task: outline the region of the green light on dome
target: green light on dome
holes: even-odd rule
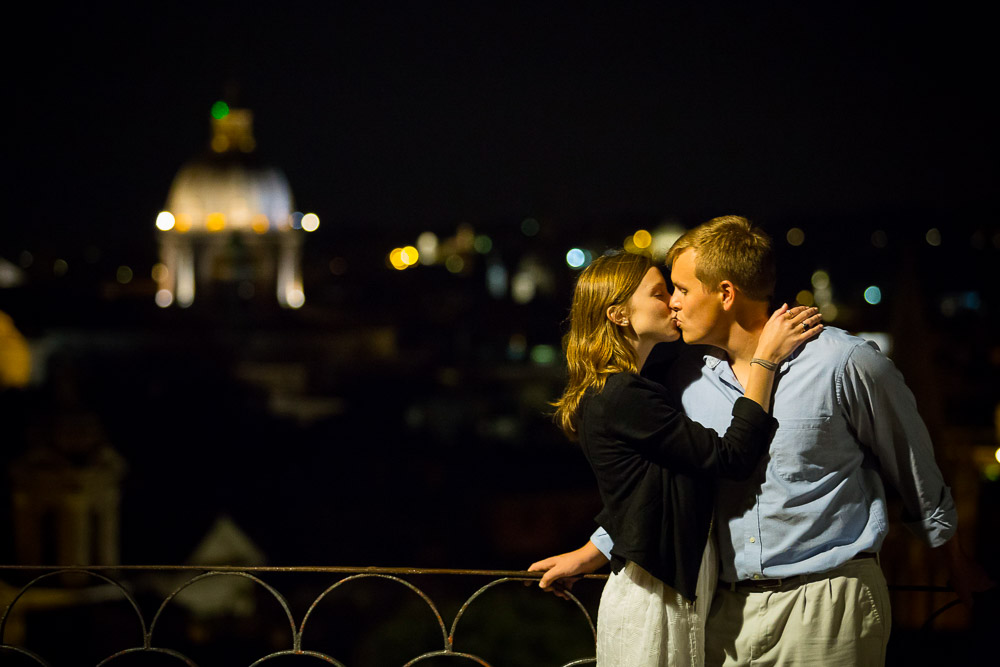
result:
[[[214,103],[211,108],[211,116],[216,119],[221,119],[229,114],[230,108],[225,102],[220,100]]]

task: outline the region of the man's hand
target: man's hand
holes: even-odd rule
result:
[[[564,591],[570,590],[573,584],[580,579],[582,575],[593,572],[608,562],[607,558],[589,541],[584,546],[576,550],[541,560],[530,565],[528,571],[544,572],[539,582],[539,586],[544,590],[563,598],[568,599]]]

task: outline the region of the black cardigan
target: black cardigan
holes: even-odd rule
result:
[[[663,385],[630,373],[619,373],[609,377],[601,393],[589,391],[581,401],[577,428],[582,449],[596,476],[604,507],[597,519],[613,539],[612,568],[617,573],[629,559],[689,599],[694,600],[699,569],[713,513],[715,476],[744,479],[752,473],[769,442],[774,421],[758,404],[741,396],[733,407],[733,420],[724,437],[693,421],[669,402]]]

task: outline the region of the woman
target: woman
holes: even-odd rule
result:
[[[713,501],[712,475],[743,479],[754,470],[769,440],[773,420],[767,415],[775,368],[788,354],[822,328],[816,309],[782,307],[773,313],[760,338],[745,394],[734,405],[732,423],[723,437],[687,418],[670,403],[663,387],[638,375],[655,344],[678,340],[679,334],[669,304],[670,293],[661,272],[647,257],[620,252],[598,258],[580,274],[574,293],[569,332],[564,340],[570,378],[563,395],[556,403],[556,419],[569,438],[578,440],[596,477],[604,506],[597,520],[613,537],[612,574],[604,590],[598,614],[597,666],[703,665],[704,623],[716,578],[716,559],[709,535]],[[546,570],[546,560],[529,569]]]

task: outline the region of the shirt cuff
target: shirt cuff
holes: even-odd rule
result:
[[[937,508],[931,516],[915,521],[904,521],[904,526],[929,546],[933,548],[941,546],[953,536],[957,529],[957,513],[953,506],[947,509]]]
[[[612,559],[611,551],[614,544],[612,538],[608,534],[603,527],[599,527],[591,536],[590,541],[609,561]]]

